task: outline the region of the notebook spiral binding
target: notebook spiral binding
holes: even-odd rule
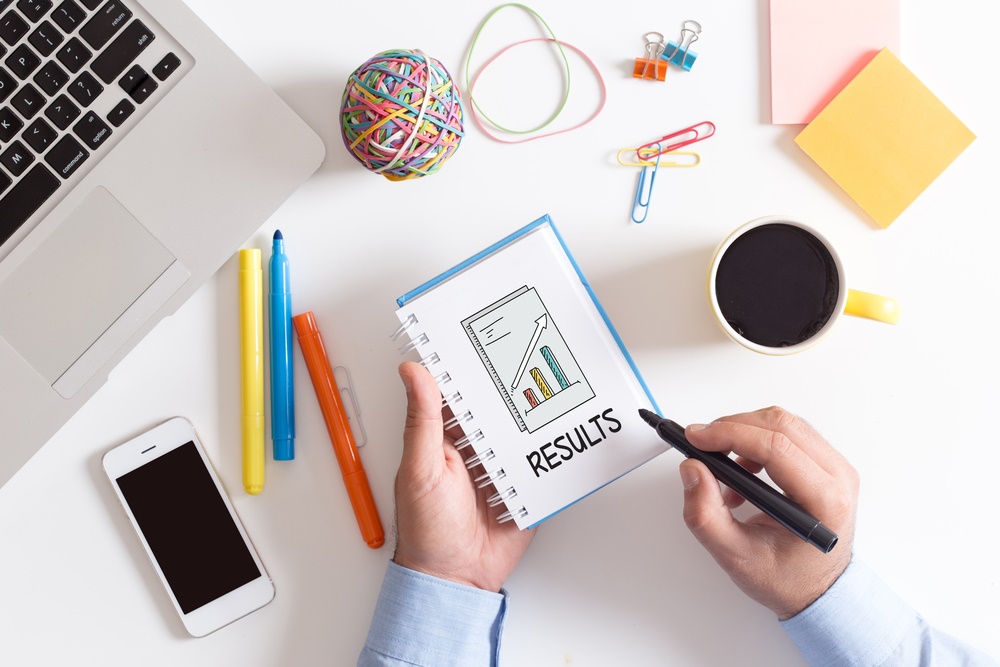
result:
[[[508,476],[502,467],[491,470],[485,465],[495,459],[496,455],[491,447],[464,459],[469,470],[482,465],[485,472],[472,480],[481,489],[493,484],[498,491],[487,499],[487,505],[492,508],[503,504],[507,505],[508,510],[497,517],[498,523],[504,523],[526,517],[530,514],[524,506],[512,508],[509,502],[517,498],[518,494],[513,485],[503,489],[498,483]],[[431,342],[426,333],[409,332],[411,328],[419,323],[417,317],[411,313],[401,324],[391,336],[392,341],[397,341],[404,333],[408,334],[409,342],[399,348],[401,355],[415,350],[421,356],[420,363],[429,370],[442,361],[437,352],[422,350]],[[456,450],[460,451],[475,443],[483,441],[486,437],[480,429],[474,429],[474,425],[470,425],[474,418],[472,411],[468,410],[455,415],[443,424],[446,431],[456,426],[461,428],[464,435],[453,443]],[[453,407],[463,400],[460,390],[442,392],[442,407]],[[443,371],[434,376],[440,389],[452,381],[450,373]]]

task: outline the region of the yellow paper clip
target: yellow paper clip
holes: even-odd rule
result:
[[[669,153],[658,153],[657,149],[648,146],[640,148],[621,148],[617,154],[617,160],[620,165],[630,167],[646,167],[655,165],[655,158],[659,156],[670,158],[684,156],[681,160],[672,159],[667,161],[661,161],[659,166],[672,167],[694,167],[700,165],[700,154],[693,152],[676,151]]]
[[[666,48],[663,34],[656,32],[649,32],[644,35],[645,45],[644,44],[645,56],[635,59],[633,78],[651,80],[664,81],[667,69],[667,62],[660,59]]]

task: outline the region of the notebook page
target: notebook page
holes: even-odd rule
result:
[[[450,380],[441,385],[442,393],[461,392],[462,400],[452,406],[456,414],[473,413],[465,431],[482,430],[485,439],[472,443],[488,471],[502,470],[505,476],[494,484],[500,492],[512,487],[518,496],[507,503],[510,508],[526,507],[527,516],[515,518],[521,528],[533,525],[665,450],[666,446],[637,415],[638,408],[651,405],[549,225],[540,226],[410,301],[396,312],[402,322],[412,313],[419,319],[410,337],[425,333],[430,341],[417,349],[424,358],[434,351],[441,359],[427,368],[436,376],[446,372]]]

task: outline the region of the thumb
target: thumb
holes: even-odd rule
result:
[[[436,383],[428,371],[420,364],[409,361],[400,365],[399,374],[406,390],[407,402],[406,420],[403,437],[404,452],[403,457],[413,462],[426,461],[428,457],[441,455],[443,439],[443,426],[441,410],[441,396]]]
[[[683,516],[686,526],[717,561],[723,562],[733,555],[750,548],[744,526],[735,519],[724,501],[719,485],[704,464],[694,459],[686,459],[681,462],[679,470],[684,489]]]

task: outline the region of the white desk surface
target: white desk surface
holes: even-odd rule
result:
[[[370,442],[361,452],[390,539],[374,553],[362,544],[301,358],[296,358],[297,460],[268,464],[265,492],[254,498],[241,491],[236,257],[132,352],[101,390],[0,492],[0,663],[12,665],[348,665],[356,660],[392,549],[393,481],[400,457],[404,396],[395,371],[401,357],[391,341],[395,297],[545,212],[553,216],[668,415],[687,423],[778,403],[808,419],[854,462],[863,478],[855,551],[935,625],[1000,657],[997,562],[996,471],[1000,469],[998,317],[1000,230],[996,215],[999,99],[988,77],[1000,9],[978,0],[902,0],[902,59],[979,137],[887,231],[880,230],[792,141],[800,127],[769,124],[768,1],[711,0],[682,6],[644,0],[596,9],[593,3],[545,0],[532,3],[562,39],[587,51],[606,78],[609,100],[599,119],[581,130],[518,146],[499,145],[472,126],[454,158],[430,178],[396,184],[366,172],[346,153],[339,134],[338,105],[347,75],[368,57],[388,48],[421,48],[461,78],[470,35],[493,3],[407,4],[374,20],[356,18],[344,3],[192,0],[192,7],[326,140],[327,162],[247,243],[266,249],[275,227],[285,234],[292,268],[295,311],[315,310],[334,361],[352,369]],[[670,452],[548,522],[507,585],[512,599],[501,651],[507,665],[802,665],[802,660],[769,612],[743,596],[683,527],[677,455]],[[194,422],[277,586],[271,605],[203,640],[186,636],[100,470],[105,450],[175,414]],[[901,298],[905,317],[897,327],[847,318],[823,344],[794,358],[759,357],[728,340],[712,320],[704,288],[710,253],[727,233],[745,221],[777,212],[809,221],[838,244],[853,286]],[[660,173],[646,224],[629,222],[637,171],[616,165],[615,152],[702,120],[715,121],[718,135],[700,145],[701,167]],[[496,116],[517,121],[520,89],[548,104],[561,86],[558,66],[543,46],[514,51],[480,93]],[[674,38],[685,18],[704,25],[695,68],[656,84],[631,79],[630,64],[650,29]],[[515,9],[500,13],[476,52],[479,64],[502,45],[541,34]],[[588,115],[597,97],[592,78],[575,56],[568,121]],[[516,75],[538,79],[514,88]]]

